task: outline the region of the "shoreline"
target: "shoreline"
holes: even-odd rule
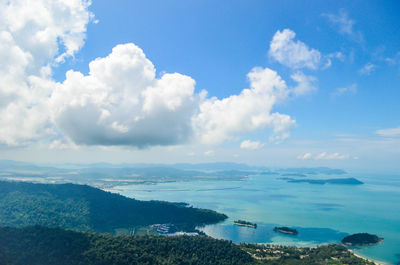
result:
[[[378,260],[374,259],[364,256],[361,254],[355,252],[354,250],[350,249],[349,250],[350,252],[357,257],[367,260],[374,263],[374,264],[379,265],[390,265],[390,263],[385,262]]]

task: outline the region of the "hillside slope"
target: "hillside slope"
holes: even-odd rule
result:
[[[354,256],[345,247],[338,245],[331,245],[314,248],[297,248],[291,247],[269,246],[250,244],[237,245],[225,240],[219,240],[202,236],[176,236],[172,237],[154,236],[112,236],[108,234],[101,234],[66,231],[61,229],[40,227],[36,226],[23,228],[0,228],[0,265],[84,265],[99,265],[160,264],[234,264],[246,265],[248,264],[283,265],[297,264],[304,265],[316,264],[327,265],[339,265],[343,264],[362,265],[369,265],[374,264]]]
[[[158,223],[172,223],[184,230],[190,230],[199,225],[214,223],[224,220],[227,216],[211,210],[192,208],[183,203],[173,203],[158,201],[141,201],[129,198],[116,194],[103,191],[86,185],[66,184],[38,184],[19,182],[6,182],[0,181],[0,226],[8,226],[21,227],[31,225],[36,225],[86,231],[107,232],[113,232],[117,228],[128,228],[136,226],[143,226]]]

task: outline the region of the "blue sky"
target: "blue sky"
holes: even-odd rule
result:
[[[0,49],[0,57],[10,63],[0,71],[1,89],[0,114],[6,118],[1,119],[0,158],[42,162],[99,161],[124,162],[196,162],[229,161],[276,166],[332,166],[357,169],[398,170],[400,155],[400,41],[399,17],[400,5],[397,1],[185,1],[180,0],[158,1],[75,1],[70,4],[40,0],[35,8],[16,0],[3,4],[2,38],[4,45]],[[34,16],[40,12],[44,20],[38,21]],[[75,74],[65,75],[71,68]],[[278,85],[280,79],[285,87]]]

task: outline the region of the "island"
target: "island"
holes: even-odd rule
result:
[[[344,237],[341,242],[345,245],[350,246],[355,246],[372,245],[377,244],[383,241],[383,238],[378,237],[377,235],[373,235],[366,233],[357,233],[355,234],[354,234]]]
[[[315,184],[322,185],[326,184],[343,185],[360,185],[364,184],[363,182],[355,178],[345,178],[325,179],[301,179],[285,178],[281,178],[279,179],[285,180],[290,183],[302,183]]]
[[[307,177],[307,175],[299,173],[285,173],[283,174],[282,175],[282,176],[287,177]]]
[[[273,230],[273,231],[283,233],[285,234],[296,235],[298,234],[298,231],[295,229],[294,229],[287,227],[275,227]]]
[[[235,223],[233,224],[240,226],[244,226],[253,228],[257,228],[257,224],[255,223],[248,222],[243,220],[238,220],[233,222]]]

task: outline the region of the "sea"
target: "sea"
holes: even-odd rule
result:
[[[341,239],[349,234],[365,232],[383,237],[384,241],[376,245],[353,248],[355,253],[384,264],[397,264],[400,260],[400,176],[392,175],[366,174],[350,174],[365,183],[361,185],[348,185],[296,183],[290,183],[283,179],[277,173],[268,175],[253,175],[239,181],[210,180],[131,185],[113,187],[110,191],[116,192],[125,196],[141,200],[160,200],[176,202],[185,202],[195,207],[211,209],[225,214],[230,217],[224,222],[199,228],[211,237],[229,240],[238,243],[242,242],[287,245],[292,245],[302,247],[309,247],[323,244],[340,243]],[[286,226],[297,229],[299,234],[295,236],[278,233],[272,230],[277,226]],[[257,229],[233,225],[233,221],[238,219],[254,222],[258,225]],[[351,177],[345,175],[335,176],[329,175],[317,178],[340,178]]]

